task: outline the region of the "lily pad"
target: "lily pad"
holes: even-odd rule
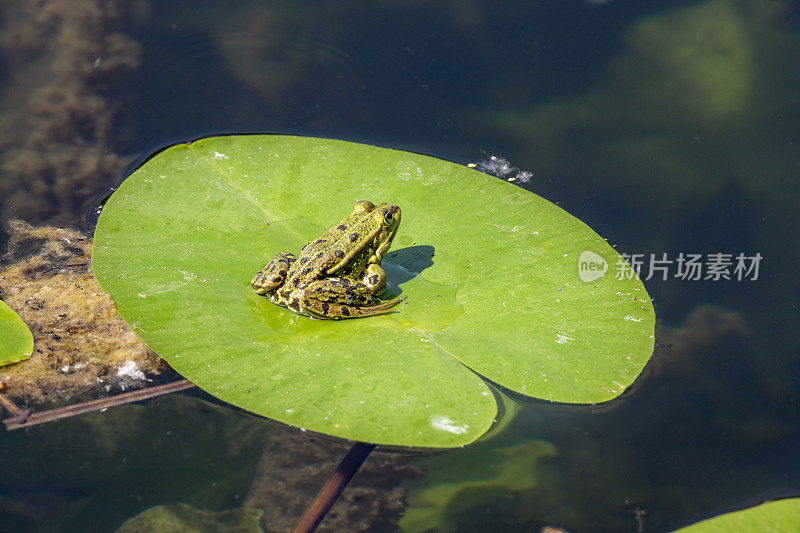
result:
[[[748,533],[753,531],[785,533],[800,531],[800,498],[792,498],[767,502],[750,508],[728,513],[705,520],[678,530],[674,533]]]
[[[33,337],[31,332],[27,326],[16,313],[6,304],[0,299],[0,366],[18,362],[28,358],[32,354],[33,348]]]
[[[642,283],[626,269],[616,276],[615,266],[627,266],[610,246],[582,222],[547,201],[519,187],[456,164],[423,155],[339,141],[276,135],[253,135],[208,138],[167,148],[136,170],[107,201],[97,225],[92,262],[96,277],[117,302],[119,312],[151,347],[183,375],[217,397],[249,411],[301,427],[346,438],[392,445],[451,447],[473,442],[489,429],[498,411],[492,389],[481,376],[522,394],[553,401],[591,403],[613,399],[634,381],[653,351],[654,310]],[[343,217],[361,199],[399,204],[403,220],[390,253],[382,260],[390,281],[389,293],[408,296],[392,314],[340,321],[308,319],[275,305],[249,288],[250,277],[277,252],[295,252]],[[579,259],[585,251],[585,266],[592,276],[579,276]]]

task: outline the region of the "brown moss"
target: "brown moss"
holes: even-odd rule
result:
[[[138,373],[157,374],[167,367],[160,358],[145,345],[117,313],[112,298],[101,290],[90,270],[91,241],[85,236],[71,229],[51,227],[33,227],[22,221],[12,221],[9,225],[10,241],[4,260],[5,267],[0,272],[0,297],[21,316],[34,334],[34,353],[29,360],[0,368],[0,380],[7,382],[9,396],[40,402],[70,399],[81,394],[144,384]],[[132,374],[119,371],[122,367],[137,370]]]
[[[0,216],[35,221],[56,221],[74,224],[87,212],[97,196],[121,175],[130,160],[113,153],[113,134],[119,104],[106,97],[107,85],[122,73],[138,67],[139,46],[113,29],[120,15],[116,2],[103,0],[6,0],[0,6],[0,65],[5,81],[0,97]]]

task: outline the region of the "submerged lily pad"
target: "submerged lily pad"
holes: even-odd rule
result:
[[[28,358],[32,354],[33,348],[33,337],[31,332],[27,326],[15,312],[6,304],[0,299],[0,366],[21,361]]]
[[[213,137],[165,149],[136,170],[107,201],[98,223],[93,250],[93,269],[103,288],[115,298],[120,313],[150,346],[182,374],[212,394],[239,407],[293,425],[347,438],[384,444],[439,447],[463,445],[479,438],[491,425],[498,411],[491,388],[476,372],[514,391],[552,401],[591,403],[612,399],[633,382],[653,351],[654,314],[649,297],[636,276],[615,276],[615,266],[624,262],[608,244],[584,224],[551,203],[516,186],[456,164],[416,154],[339,141],[272,135]],[[249,288],[250,277],[277,252],[295,252],[345,215],[361,199],[399,204],[403,222],[383,265],[389,275],[390,293],[408,296],[392,314],[344,321],[314,321],[272,304]],[[594,267],[605,261],[606,273],[584,283],[579,275],[579,257],[588,250]]]
[[[541,477],[542,463],[558,455],[558,451],[552,443],[540,440],[531,440],[520,444],[498,447],[493,442],[489,444],[479,443],[458,454],[439,455],[415,461],[415,465],[423,467],[426,472],[425,478],[409,484],[406,500],[407,505],[400,522],[403,533],[429,532],[433,523],[440,531],[459,531],[459,525],[454,518],[469,515],[469,509],[480,509],[481,513],[488,513],[492,503],[500,501],[515,501],[521,494],[530,493],[543,483]],[[470,464],[469,470],[465,471],[464,464]],[[491,520],[490,516],[484,515],[485,519]]]

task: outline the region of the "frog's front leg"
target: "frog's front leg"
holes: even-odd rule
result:
[[[282,253],[274,256],[265,267],[258,271],[251,280],[251,286],[256,293],[261,294],[266,294],[273,291],[279,287],[285,282],[287,274],[291,266],[296,260],[296,255],[289,253]]]
[[[303,310],[313,317],[325,319],[353,318],[388,313],[392,307],[404,298],[398,298],[388,302],[382,302],[376,305],[371,305],[373,294],[370,287],[360,282],[342,278],[326,278],[311,283],[302,289],[298,289],[294,294],[298,297]]]
[[[372,295],[378,295],[386,289],[387,283],[387,276],[384,270],[378,264],[372,263],[366,269],[360,280],[368,289]]]

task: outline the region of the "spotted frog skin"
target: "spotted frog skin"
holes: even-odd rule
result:
[[[385,301],[375,301],[374,297],[385,290],[387,281],[385,272],[380,266],[381,260],[390,247],[401,221],[401,211],[398,206],[384,203],[377,206],[369,201],[357,202],[354,211],[319,237],[302,248],[299,258],[289,252],[275,255],[264,268],[257,272],[251,282],[251,287],[259,294],[267,295],[272,301],[297,313],[320,319],[337,319],[362,317],[390,313],[392,308],[405,298],[400,297]]]

